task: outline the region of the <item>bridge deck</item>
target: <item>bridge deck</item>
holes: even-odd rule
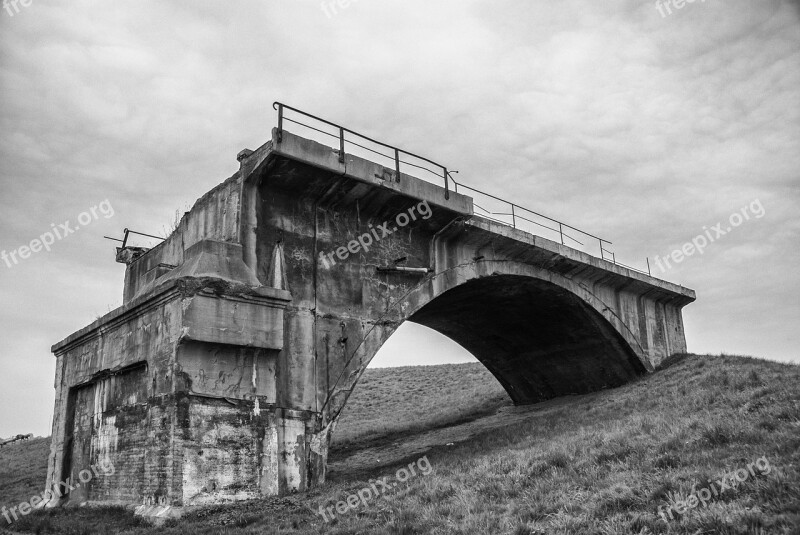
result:
[[[476,214],[472,197],[452,191],[446,192],[445,188],[402,172],[398,181],[394,170],[352,154],[346,154],[345,161],[340,163],[338,156],[339,151],[323,144],[304,138],[282,129],[279,141],[277,129],[273,129],[271,146],[261,165],[266,168],[276,158],[284,158],[330,172],[336,176],[355,180],[372,187],[361,190],[363,198],[375,188],[382,188],[396,195],[427,202],[445,212],[448,217],[465,219],[466,224],[503,237],[509,252],[518,253],[529,261],[546,262],[562,274],[584,274],[596,272],[588,278],[605,279],[612,285],[637,286],[642,290],[648,289],[662,299],[670,300],[681,306],[696,300],[696,295],[693,290],[652,276],[639,270],[633,269],[543,237],[491,218]],[[299,180],[296,184],[284,184],[289,188],[307,191],[308,184]],[[331,180],[329,187],[331,192],[341,186],[337,181]]]

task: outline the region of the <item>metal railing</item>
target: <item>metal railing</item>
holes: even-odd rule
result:
[[[606,259],[604,253],[611,254],[613,260],[613,253],[604,248],[604,244],[612,245],[614,243],[539,213],[493,195],[460,183],[453,180],[454,184],[454,191],[458,192],[458,186],[502,202],[510,207],[510,212],[492,212],[473,202],[474,206],[491,215],[507,216],[511,216],[511,226],[517,229],[517,219],[524,220],[552,231],[558,233],[562,245],[566,245],[564,238],[566,237],[581,246],[586,245],[563,230],[566,228],[598,241],[601,259]],[[559,227],[557,229],[519,215],[519,211],[539,217]],[[504,221],[490,218],[501,223],[508,224]]]
[[[339,139],[338,159],[341,164],[345,162],[346,147],[347,143],[393,160],[396,174],[396,180],[400,181],[400,171],[401,163],[410,166],[424,170],[443,179],[445,191],[445,199],[449,199],[449,174],[446,167],[429,159],[368,137],[348,129],[342,126],[276,101],[272,107],[278,111],[277,137],[279,142],[281,141],[284,121],[292,122],[318,132]],[[334,134],[290,118],[284,112],[288,110],[335,128],[338,132]],[[388,155],[363,145],[351,139],[346,139],[346,134],[358,139],[367,141],[390,150],[392,154]],[[421,165],[401,159],[401,154],[429,164],[435,167],[436,171]]]
[[[603,260],[609,261],[616,265],[651,276],[649,262],[647,258],[647,271],[632,267],[616,261],[614,252],[605,247],[614,244],[610,241],[570,225],[496,196],[458,182],[453,179],[454,190],[457,194],[461,188],[499,202],[505,206],[508,211],[493,211],[482,205],[473,197],[473,206],[477,209],[476,213],[480,216],[502,224],[509,225],[516,229],[521,228],[518,221],[524,221],[548,230],[555,234],[562,245],[576,248],[572,243],[576,244],[581,247],[587,248],[586,252],[590,253],[587,244],[577,238],[596,240],[596,250],[600,252],[599,257]],[[536,221],[524,215],[534,216],[541,219]],[[507,221],[494,216],[507,217]],[[565,239],[573,242],[568,243]]]
[[[279,143],[282,139],[284,121],[293,123],[338,140],[338,158],[340,163],[344,163],[348,144],[379,155],[392,161],[396,175],[396,180],[399,180],[402,164],[421,169],[443,180],[445,191],[445,199],[449,199],[450,181],[454,184],[454,191],[458,192],[459,187],[498,201],[508,207],[508,212],[490,210],[480,205],[473,198],[473,206],[482,212],[481,216],[499,223],[518,228],[517,221],[522,220],[557,233],[562,245],[569,246],[564,240],[567,239],[583,247],[587,246],[576,238],[582,236],[597,241],[601,259],[631,270],[650,275],[649,259],[647,259],[647,271],[628,266],[616,261],[614,252],[607,249],[605,245],[614,245],[610,241],[506,200],[456,181],[450,174],[459,171],[448,171],[447,167],[434,161],[391,145],[375,140],[344,127],[298,109],[276,101],[272,108],[278,111],[277,138]],[[287,116],[287,110],[336,129],[334,134]],[[357,142],[353,140],[366,141],[389,150],[392,154],[386,154]],[[436,170],[402,159],[401,155],[430,164]],[[554,226],[533,220],[523,214],[537,217]],[[492,216],[510,217],[510,222]],[[567,233],[564,229],[577,233],[577,237]]]
[[[120,239],[106,236],[104,238],[122,243],[122,248],[125,248],[130,234],[134,234],[156,239],[163,240],[164,242],[165,238],[157,236],[147,234],[125,228],[123,231],[124,237],[121,241]]]

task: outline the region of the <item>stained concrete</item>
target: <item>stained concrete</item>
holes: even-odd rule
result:
[[[57,359],[55,416],[47,485],[56,483],[97,462],[114,463],[115,472],[47,505],[92,502],[138,504],[142,514],[171,516],[190,506],[302,491],[324,482],[328,447],[342,408],[370,360],[403,321],[414,321],[438,330],[466,347],[494,374],[515,402],[522,404],[615,386],[647,372],[668,356],[686,351],[681,309],[696,298],[691,290],[625,268],[531,234],[476,216],[469,197],[350,155],[340,164],[338,151],[284,131],[280,139],[274,130],[272,140],[256,150],[239,152],[240,171],[202,197],[163,243],[148,251],[118,251],[117,260],[126,264],[123,306],[52,347]],[[318,255],[340,248],[422,203],[431,207],[430,218],[419,217],[366,248],[349,251],[347,258],[325,266]],[[392,271],[399,258],[411,271]]]

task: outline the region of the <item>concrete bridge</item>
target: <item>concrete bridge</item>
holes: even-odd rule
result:
[[[328,448],[337,420],[359,378],[380,347],[405,320],[420,323],[441,332],[466,348],[492,372],[516,403],[531,403],[558,396],[614,387],[647,372],[668,356],[687,351],[680,309],[695,299],[694,292],[474,213],[471,197],[400,172],[344,152],[293,134],[280,127],[260,149],[239,153],[240,170],[197,201],[171,236],[152,249],[120,246],[116,259],[127,264],[123,306],[57,344],[56,398],[47,486],[72,477],[75,482],[93,465],[114,466],[113,474],[95,478],[47,504],[95,502],[140,504],[142,514],[174,514],[173,508],[301,491],[324,482]]]

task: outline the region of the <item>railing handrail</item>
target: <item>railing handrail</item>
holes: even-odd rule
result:
[[[406,155],[426,162],[442,169],[445,188],[445,198],[449,200],[449,174],[446,166],[429,159],[391,145],[376,140],[332,122],[321,118],[275,100],[272,107],[279,112],[278,126],[279,137],[282,130],[283,112],[284,108],[321,122],[338,129],[339,130],[340,148],[339,161],[344,163],[344,146],[345,142],[344,135],[345,132],[366,140],[394,151],[395,167],[398,181],[400,178],[400,160],[399,156],[401,153]],[[433,174],[433,171],[426,169]]]
[[[274,107],[278,105],[329,125],[374,143],[393,150],[398,150],[400,153],[405,154],[424,161],[441,168],[446,169],[446,167],[441,164],[421,156],[374,139],[337,124],[318,117],[311,114],[290,106],[277,101],[273,102],[273,109],[278,109]]]
[[[135,234],[151,238],[159,239],[160,240],[165,241],[165,238],[144,233],[136,231],[126,228],[123,229],[124,237],[122,240],[115,238],[104,236],[104,238],[115,241],[118,241],[122,243],[122,248],[125,248],[130,234]]]
[[[474,188],[458,182],[450,177],[454,184],[454,185],[462,187],[489,197],[533,214],[563,226],[581,233],[585,235],[607,244],[613,244],[613,242],[599,237],[560,221],[544,215],[512,202]],[[504,214],[506,215],[510,215],[514,216],[514,214]]]
[[[617,262],[614,253],[605,249],[603,244],[614,245],[612,242],[550,217],[496,196],[458,182],[452,177],[446,166],[429,159],[374,139],[327,120],[275,100],[272,106],[278,113],[277,137],[280,143],[283,129],[284,109],[289,110],[338,129],[339,133],[339,161],[344,164],[345,148],[345,132],[394,151],[396,178],[400,180],[400,162],[426,170],[437,176],[435,172],[422,166],[400,160],[400,153],[428,163],[442,169],[445,191],[445,199],[449,199],[449,181],[452,180],[457,193],[459,186],[509,205],[511,209],[511,214],[493,212],[480,208],[493,215],[510,215],[512,219],[512,227],[516,229],[516,218],[522,219],[556,232],[556,230],[516,214],[515,208],[552,222],[558,224],[558,231],[563,246],[564,236],[582,245],[578,240],[564,233],[563,228],[567,228],[599,241],[600,249],[600,259],[606,260],[605,253],[611,254],[613,263],[642,273],[646,272]],[[338,136],[288,118],[286,120],[318,131],[332,137]],[[351,141],[350,143],[388,158],[392,157]],[[488,218],[504,224],[508,223],[492,218]],[[647,275],[650,275],[649,258]]]

